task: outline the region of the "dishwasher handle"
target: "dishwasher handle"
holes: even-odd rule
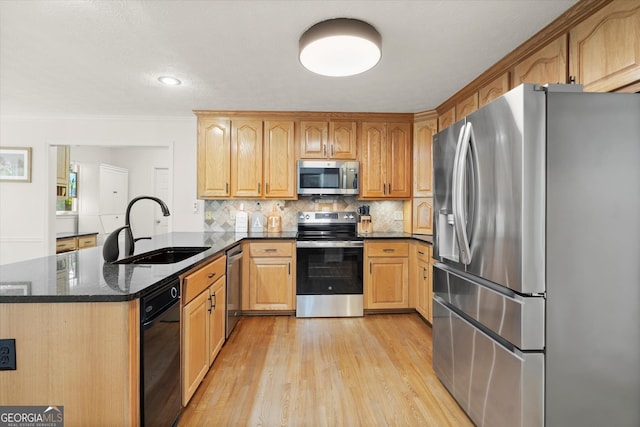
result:
[[[241,247],[236,248],[238,249],[232,249],[228,251],[227,252],[227,262],[228,266],[230,264],[237,259],[241,258],[243,254],[243,251]]]

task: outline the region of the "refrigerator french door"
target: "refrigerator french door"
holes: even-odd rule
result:
[[[434,136],[434,256],[438,261],[434,267],[433,367],[437,375],[474,422],[480,426],[507,426],[640,425],[640,410],[635,402],[640,401],[640,336],[635,329],[640,323],[640,269],[636,268],[640,252],[640,187],[633,183],[640,182],[640,94],[584,94],[578,85],[552,85],[546,87],[524,84]],[[623,332],[632,324],[634,333]]]

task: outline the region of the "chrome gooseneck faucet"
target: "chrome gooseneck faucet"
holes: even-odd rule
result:
[[[135,247],[135,241],[143,239],[149,239],[152,237],[143,237],[134,239],[130,222],[130,212],[133,205],[138,201],[144,199],[152,200],[158,203],[162,210],[163,216],[169,216],[170,212],[166,204],[159,198],[151,196],[140,196],[131,200],[127,207],[125,217],[125,225],[113,231],[106,239],[103,246],[103,259],[108,262],[113,262],[117,260],[119,255],[119,248],[118,237],[121,231],[125,229],[125,255],[129,256],[133,255]]]

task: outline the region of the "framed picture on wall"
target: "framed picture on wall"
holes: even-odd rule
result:
[[[0,147],[0,180],[4,181],[25,182],[31,182],[31,147]]]

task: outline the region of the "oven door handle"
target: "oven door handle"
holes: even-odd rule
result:
[[[364,247],[364,241],[347,241],[341,240],[337,241],[313,240],[305,240],[303,241],[296,241],[296,248],[342,248],[346,247],[355,248],[359,248]]]

